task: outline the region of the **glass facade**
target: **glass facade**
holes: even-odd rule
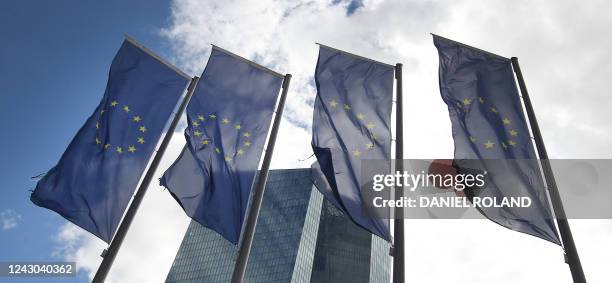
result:
[[[322,195],[311,184],[309,169],[288,169],[286,170],[271,170],[269,176],[245,278],[245,282],[353,282],[389,282],[390,259],[388,255],[389,244],[371,234],[354,224],[330,203],[324,200]],[[166,280],[166,282],[229,282],[233,271],[237,248],[214,232],[192,221],[186,233]]]
[[[314,282],[389,282],[389,275],[390,261],[387,256],[382,258],[379,254],[388,254],[389,245],[384,241],[350,221],[342,212],[329,202],[325,201],[322,208],[311,279]],[[374,247],[373,242],[377,240],[383,241]]]

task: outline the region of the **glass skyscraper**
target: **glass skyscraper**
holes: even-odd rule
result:
[[[267,185],[245,277],[245,282],[390,282],[390,269],[389,244],[356,225],[324,198],[311,183],[309,169],[288,169],[286,170],[271,170],[268,178]],[[238,249],[216,233],[192,221],[186,233],[165,282],[230,282]]]

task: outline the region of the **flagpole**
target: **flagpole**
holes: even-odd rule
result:
[[[263,199],[268,173],[281,120],[285,102],[291,78],[291,74],[286,74],[283,80],[281,96],[277,107],[274,121],[268,142],[262,166],[260,170],[259,174],[251,202],[246,216],[247,218],[244,227],[243,237],[240,243],[238,256],[232,276],[231,283],[242,283],[244,278],[255,232],[259,213]]]
[[[113,263],[130,226],[149,186],[164,153],[172,137],[174,131],[186,107],[192,96],[200,77],[193,77],[187,89],[187,93],[173,119],[168,130],[149,167],[119,227],[108,248],[102,253],[103,260],[94,277],[92,282],[97,283],[104,282]]]
[[[394,258],[393,263],[393,283],[403,283],[405,279],[404,266],[404,224],[403,209],[399,207],[395,208],[394,227],[394,233],[393,254]],[[395,147],[396,171],[403,171],[403,127],[402,78],[402,64],[398,62],[395,66],[396,92],[396,120]],[[396,188],[396,199],[398,199],[398,191]]]
[[[586,282],[585,276],[581,264],[565,212],[552,169],[543,140],[528,93],[526,85],[524,81],[517,57],[512,57],[511,62],[519,84],[526,110],[535,140],[536,146],[541,162],[545,178],[548,188],[553,208],[561,236],[566,257],[566,263],[568,263],[572,276],[574,282],[579,283]]]

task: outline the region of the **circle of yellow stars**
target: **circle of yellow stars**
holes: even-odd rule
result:
[[[244,129],[244,127],[239,123],[233,123],[227,116],[219,119],[221,125],[224,126],[231,127],[238,132],[238,136],[240,140],[240,147],[232,154],[224,155],[223,158],[226,162],[231,162],[238,156],[244,155],[251,146],[253,142],[249,139],[252,135],[250,131]],[[203,147],[214,146],[212,150],[218,155],[221,155],[223,152],[222,148],[217,145],[209,138],[205,137],[203,132],[201,131],[200,126],[204,127],[204,122],[217,120],[218,118],[216,114],[202,115],[204,114],[197,114],[191,123],[191,127],[193,135],[197,140],[198,143]]]
[[[375,129],[376,125],[372,122],[366,121],[366,117],[362,112],[353,113],[351,105],[344,103],[340,104],[337,100],[333,99],[328,102],[329,108],[341,108],[346,111],[350,115],[354,115],[361,124],[366,129],[368,133],[368,137],[370,140],[362,145],[351,150],[350,154],[355,158],[359,158],[367,152],[375,149],[375,144],[378,138],[372,131]]]
[[[101,147],[104,151],[111,151],[117,154],[121,155],[125,153],[133,153],[137,152],[137,146],[138,144],[142,145],[146,142],[144,136],[147,131],[146,127],[143,123],[143,118],[138,115],[134,115],[131,108],[127,105],[121,106],[117,100],[114,100],[109,103],[109,107],[100,111],[99,119],[108,111],[120,111],[126,114],[130,117],[130,121],[137,125],[137,129],[140,133],[136,139],[133,144],[130,144],[126,147],[122,145],[113,145],[108,142],[103,142],[99,135],[99,131],[101,127],[100,120],[97,121],[95,125],[96,131],[96,135],[94,141],[96,145]]]
[[[497,108],[490,106],[486,105],[484,97],[478,97],[477,100],[480,105],[484,106],[486,110],[499,116],[503,125],[504,125],[508,132],[510,139],[501,142],[501,147],[506,150],[512,147],[516,147],[519,143],[514,140],[518,137],[518,131],[512,128],[512,121],[507,117],[502,117]],[[468,136],[470,142],[485,149],[491,150],[496,147],[496,143],[489,139],[485,140],[480,140],[472,136]],[[468,107],[473,103],[473,99],[466,98],[461,101],[456,103],[459,108]],[[465,124],[462,120],[461,124],[464,129],[467,128]]]

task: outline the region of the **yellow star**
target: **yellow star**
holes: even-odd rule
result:
[[[230,122],[228,118],[223,118],[222,123],[224,124],[228,124]]]
[[[193,121],[192,124],[193,127],[198,127],[200,125],[197,121]]]
[[[140,126],[139,128],[139,132],[140,131],[144,133],[146,131],[146,127],[144,126]]]
[[[501,143],[503,148],[506,149],[507,149],[507,145],[503,142]]]
[[[250,137],[251,133],[250,135],[250,132],[245,132],[244,131],[243,136],[247,138]]]
[[[250,147],[251,146],[251,142],[249,141],[245,141],[244,144],[246,147]]]
[[[130,111],[129,107],[126,105],[123,107],[123,109],[126,113]]]
[[[228,162],[232,161],[232,157],[230,156],[225,156],[225,160]]]
[[[218,154],[222,153],[221,152],[219,147],[215,147],[215,152]]]
[[[359,150],[355,150],[352,152],[353,156],[358,157],[362,156],[361,155],[361,152]]]
[[[515,141],[511,140],[508,141],[508,142],[511,146],[515,147],[517,144]]]
[[[511,130],[509,131],[511,136],[517,136],[518,134],[519,133],[515,130]]]
[[[109,104],[113,107],[114,107],[118,105],[118,102],[117,101],[113,101]]]
[[[209,140],[202,140],[201,143],[203,145],[208,145],[209,144]]]
[[[205,121],[205,119],[203,115],[197,115],[197,119],[201,121]]]
[[[95,139],[96,144],[101,144],[101,142],[97,136]]]
[[[475,138],[471,136],[469,138],[472,143],[475,143],[476,142],[476,138]]]
[[[243,155],[244,154],[244,150],[240,149],[237,151],[238,156],[239,155]]]
[[[493,148],[494,144],[494,143],[489,140],[488,139],[486,143],[484,143],[485,148],[489,149]]]
[[[372,129],[375,127],[374,123],[370,122],[366,125],[366,128],[371,130]]]
[[[496,108],[492,107],[489,109],[494,113],[498,113],[498,110]]]
[[[129,146],[128,147],[128,152],[134,153],[136,150],[135,146],[131,145]]]
[[[371,143],[367,143],[366,146],[367,149],[370,150],[374,148],[374,144],[370,142]]]
[[[197,137],[199,137],[203,134],[199,131],[197,129],[195,132],[194,130],[194,135]]]
[[[330,104],[330,107],[334,108],[336,107],[338,103],[334,100],[331,100],[329,104]]]
[[[357,116],[357,117],[359,120],[363,120],[365,117],[366,116],[362,113],[358,113]]]
[[[482,104],[484,104],[484,99],[481,97],[479,97],[479,102]]]
[[[462,101],[465,106],[466,104],[466,106],[471,104],[472,100],[467,98],[466,98]]]
[[[213,114],[210,114],[209,117],[211,119],[216,119],[217,116]]]
[[[140,116],[135,116],[134,118],[133,116],[133,121],[136,122],[140,122],[142,120]]]
[[[241,129],[241,125],[239,124],[237,124],[233,127],[237,130],[240,130]]]
[[[123,151],[122,147],[116,147],[116,152],[120,154],[124,153],[123,152]]]
[[[99,124],[97,121],[95,126],[97,130],[98,128],[99,130]]]
[[[510,119],[508,119],[507,117],[502,120],[503,124],[507,125],[511,123]]]
[[[101,110],[100,113],[100,115],[103,115],[105,112],[105,110]]]
[[[346,110],[350,110],[351,108],[348,104],[344,104],[344,107],[342,107]]]
[[[107,144],[104,145],[104,149],[106,150],[106,149],[110,148],[111,145],[107,143]]]
[[[144,137],[138,137],[137,140],[138,143],[143,144],[144,144],[145,140],[144,141]]]

